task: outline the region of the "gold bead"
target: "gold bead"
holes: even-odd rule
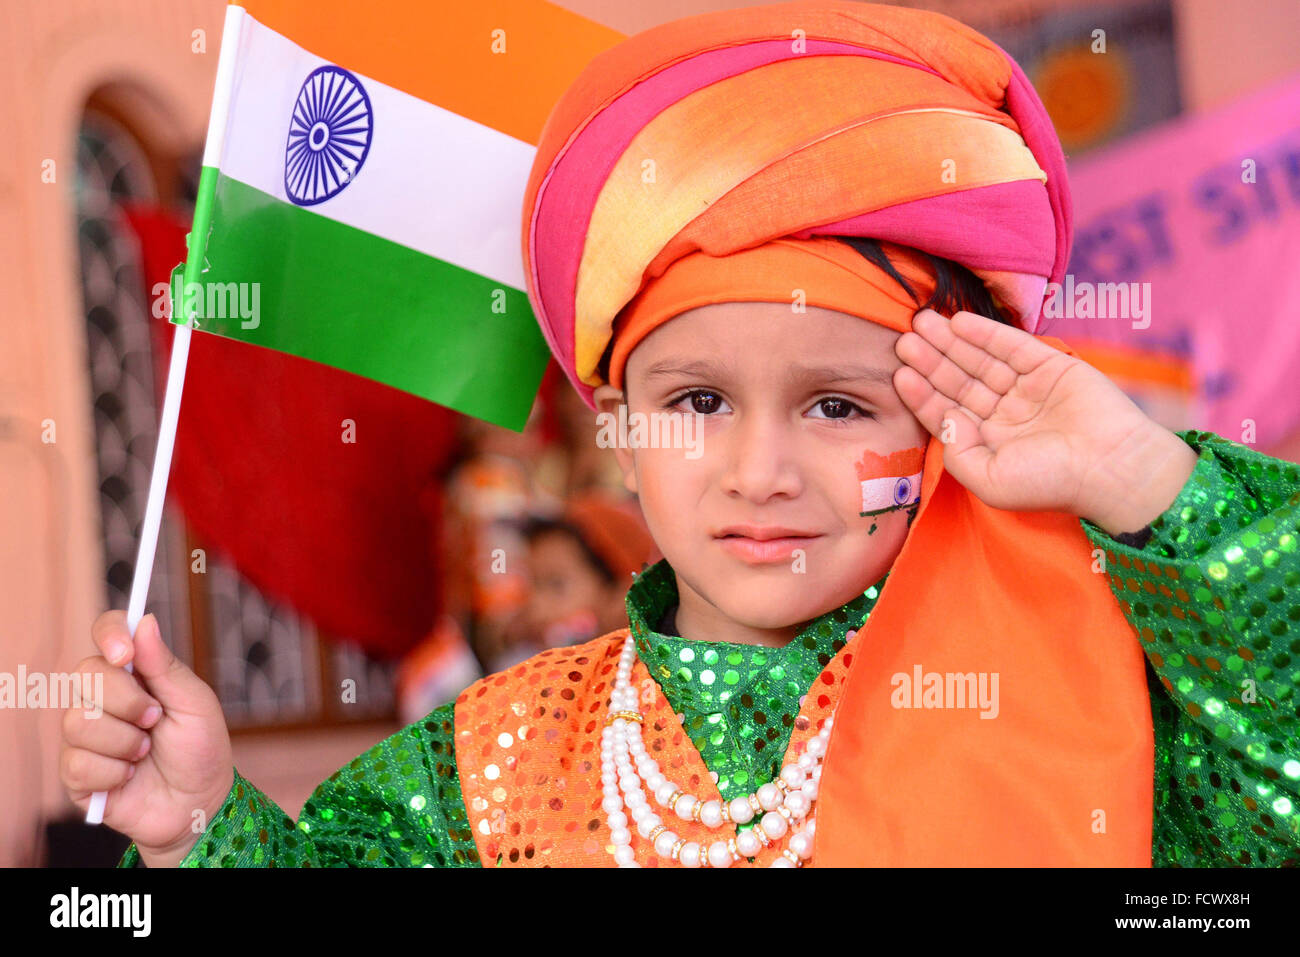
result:
[[[652,846],[659,835],[661,833],[667,830],[667,826],[661,823],[650,831],[647,839]]]
[[[796,867],[802,866],[802,859],[796,854],[788,848],[782,850],[782,855],[793,862]]]
[[[738,861],[742,859],[742,855],[738,851],[734,836],[727,841],[727,846],[734,860]]]
[[[685,792],[676,788],[664,806],[675,813],[675,805],[677,801]]]
[[[680,851],[688,841],[686,838],[680,838],[674,845],[669,856],[674,860],[680,860]]]

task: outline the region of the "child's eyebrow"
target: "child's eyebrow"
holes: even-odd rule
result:
[[[706,360],[682,361],[675,359],[664,359],[650,366],[643,375],[647,379],[678,376],[688,376],[715,380],[725,378],[730,370],[729,366],[717,364]]]
[[[879,367],[850,364],[839,364],[830,366],[791,365],[787,371],[787,380],[796,385],[868,381],[892,386],[893,371]],[[674,359],[666,359],[652,365],[644,374],[646,379],[677,376],[691,376],[706,379],[720,380],[726,377],[730,368],[706,360],[682,361]]]
[[[811,366],[793,365],[788,368],[787,377],[792,383],[799,384],[842,383],[856,383],[864,380],[880,384],[892,386],[893,371],[880,367],[851,364],[838,364],[829,366]]]

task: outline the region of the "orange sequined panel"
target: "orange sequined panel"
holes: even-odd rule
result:
[[[483,866],[616,867],[600,779],[601,738],[618,661],[629,632],[626,627],[579,646],[551,649],[505,671],[479,680],[455,700],[455,756],[468,817]],[[632,684],[642,690],[638,707],[644,717],[642,738],[666,777],[702,801],[723,800],[700,755],[639,656],[632,669]],[[796,717],[784,765],[796,760],[837,703],[858,640],[856,635],[832,659],[812,685]],[[667,827],[683,839],[707,845],[736,836],[734,824],[712,830],[698,821],[684,821],[647,792],[647,797]],[[660,855],[633,828],[636,861],[644,867],[681,865]],[[792,829],[750,861],[745,858],[731,866],[767,866],[787,846]]]

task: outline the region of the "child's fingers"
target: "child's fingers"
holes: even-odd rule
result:
[[[119,667],[123,666],[133,658],[133,648],[131,632],[127,625],[126,610],[108,610],[99,615],[92,625],[92,640],[96,647],[110,664]]]
[[[943,427],[943,419],[954,406],[953,400],[935,389],[931,383],[913,367],[906,365],[901,367],[894,373],[893,384],[900,397],[927,430],[942,441],[950,442],[953,438],[950,429],[946,434]]]
[[[134,772],[134,766],[131,762],[109,757],[79,748],[63,748],[60,760],[60,774],[62,783],[70,791],[108,791],[123,785]]]
[[[944,446],[944,468],[968,488],[976,488],[987,470],[993,454],[981,436],[979,420],[966,408],[950,405],[941,418],[939,437]]]
[[[902,365],[893,373],[893,383],[895,390],[906,405],[928,431],[936,435],[939,418],[943,413],[931,400],[939,393],[917,370],[908,365]]]
[[[992,455],[980,432],[981,421],[968,409],[953,404],[952,400],[935,390],[923,376],[910,366],[903,366],[894,373],[894,386],[899,395],[926,429],[943,443],[945,468],[960,482],[970,488],[976,485],[987,472]]]
[[[957,334],[954,328],[955,317],[951,320],[930,309],[919,311],[913,321],[913,332],[922,337],[967,374],[982,382],[995,394],[1004,395],[1013,388],[1019,377],[1019,373],[1001,359]],[[971,315],[963,312],[955,315]]]
[[[955,452],[964,452],[975,446],[985,447],[985,443],[980,433],[981,420],[968,409],[963,406],[950,406],[940,419],[941,441],[946,438],[945,444]]]
[[[149,735],[134,725],[106,713],[97,716],[89,715],[82,708],[69,708],[64,713],[62,724],[63,737],[67,745],[107,756],[129,761],[137,760],[147,753],[150,743]]]
[[[971,312],[959,311],[949,321],[949,327],[957,337],[1000,360],[1017,374],[1024,375],[1036,369],[1044,360],[1060,353],[1055,349],[1025,331]]]
[[[78,673],[88,673],[97,677],[102,676],[102,687],[94,689],[76,706],[77,710],[99,710],[143,728],[148,728],[156,724],[162,712],[159,702],[143,688],[133,675],[118,667],[111,667],[100,655],[85,660],[78,665]]]
[[[916,333],[905,333],[898,339],[895,350],[898,357],[924,376],[932,386],[949,399],[968,408],[981,418],[986,419],[992,415],[1002,396],[961,368],[930,341]]]

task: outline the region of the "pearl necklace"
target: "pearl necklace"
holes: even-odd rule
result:
[[[604,797],[602,803],[612,835],[613,854],[620,867],[638,867],[632,847],[628,813],[641,837],[651,842],[656,853],[690,867],[727,867],[745,857],[752,857],[796,828],[786,849],[772,862],[771,867],[798,867],[811,857],[816,823],[810,812],[817,798],[822,763],[833,722],[833,713],[827,717],[821,730],[807,742],[804,754],[795,762],[785,766],[776,781],[762,785],[757,791],[729,802],[714,800],[703,802],[667,779],[647,752],[641,736],[642,715],[637,709],[637,695],[630,682],[635,655],[635,643],[630,634],[624,643],[602,735],[601,771]],[[660,807],[669,808],[682,820],[697,820],[710,829],[749,822],[761,811],[765,812],[758,825],[726,841],[717,840],[705,848],[697,842],[681,839],[663,823],[651,806],[640,784],[643,777]]]

